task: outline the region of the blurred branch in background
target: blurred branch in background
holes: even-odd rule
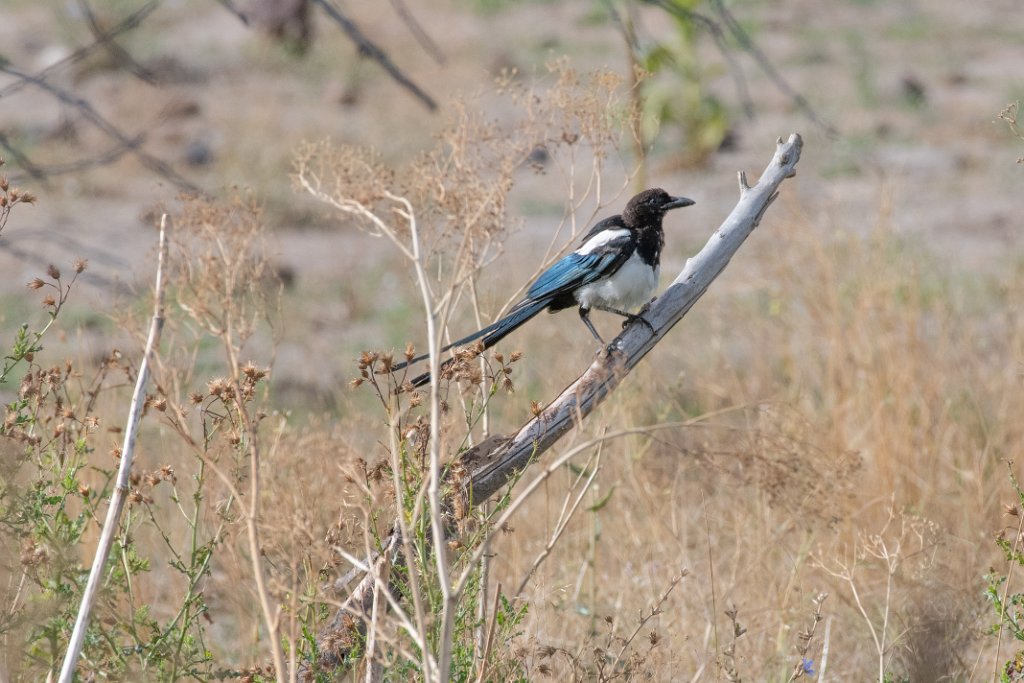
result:
[[[101,45],[119,67],[132,74],[141,80],[151,85],[157,85],[157,79],[156,75],[133,58],[129,52],[121,46],[103,30],[87,0],[78,0],[78,5],[84,16],[96,43]]]
[[[0,72],[16,77],[43,90],[64,104],[76,110],[95,127],[121,145],[126,151],[130,151],[144,166],[175,185],[180,189],[195,193],[201,192],[200,188],[180,175],[167,163],[138,148],[139,138],[128,135],[98,113],[88,101],[65,89],[51,84],[35,76],[5,65],[0,65]],[[105,158],[117,158],[113,153],[108,152]]]
[[[370,59],[379,64],[394,81],[418,100],[430,111],[436,111],[438,106],[435,100],[397,66],[385,50],[363,32],[348,14],[328,0],[252,0],[246,12],[240,12],[232,5],[226,4],[227,0],[217,0],[245,23],[257,26],[269,35],[291,47],[300,54],[305,53],[312,41],[312,28],[309,9],[311,3],[317,3],[329,18],[337,24],[357,49],[359,57]],[[391,0],[396,12],[418,42],[436,62],[443,64],[444,58],[440,50],[415,19],[404,3],[399,0]]]
[[[684,167],[703,165],[711,154],[730,144],[734,135],[730,108],[708,87],[716,65],[698,55],[698,39],[701,31],[710,34],[736,90],[737,106],[745,117],[754,118],[756,107],[740,57],[745,53],[782,93],[816,126],[833,138],[839,133],[820,115],[805,97],[790,85],[721,1],[709,0],[712,16],[696,11],[702,0],[602,0],[610,22],[621,35],[628,50],[629,64],[634,80],[633,95],[643,113],[641,124],[635,132],[637,159],[644,159],[657,137],[670,130],[681,136],[661,146],[673,150],[671,165]],[[667,34],[643,35],[639,9],[644,5],[664,11],[675,30]],[[646,186],[643,170],[633,186],[638,190]]]

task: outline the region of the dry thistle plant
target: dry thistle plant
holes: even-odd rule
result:
[[[36,200],[36,196],[31,192],[15,187],[11,187],[7,177],[4,175],[0,175],[0,235],[2,235],[13,207],[19,204],[34,204]],[[0,167],[4,166],[5,160],[0,157]]]

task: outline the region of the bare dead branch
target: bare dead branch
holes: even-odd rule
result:
[[[711,0],[712,5],[728,32],[737,42],[742,50],[747,53],[775,85],[777,89],[791,99],[810,121],[817,125],[831,137],[837,137],[839,133],[835,127],[823,118],[803,95],[790,85],[775,67],[771,61],[728,10],[720,0]],[[672,14],[695,22],[710,31],[717,45],[729,64],[731,73],[739,91],[744,108],[748,115],[753,111],[752,101],[746,93],[746,83],[738,64],[731,55],[731,51],[725,42],[725,32],[717,22],[710,18],[666,0],[641,0],[645,3],[659,7]]]
[[[445,56],[435,41],[429,35],[411,12],[406,4],[403,0],[390,0],[392,6],[395,11],[402,20],[421,46],[437,63],[442,65],[446,63]]]
[[[78,659],[85,638],[92,606],[98,594],[100,584],[119,524],[120,517],[129,493],[131,471],[139,422],[141,418],[149,372],[150,359],[158,345],[164,321],[164,266],[167,250],[166,230],[167,214],[161,218],[156,276],[154,313],[130,405],[120,462],[114,488],[90,573],[59,677],[60,683],[73,683]]]
[[[782,182],[795,174],[803,143],[799,135],[793,133],[785,143],[780,137],[774,156],[756,184],[750,188],[742,171],[738,176],[740,195],[737,205],[699,253],[687,261],[684,268],[661,297],[657,299],[644,315],[654,332],[643,325],[632,324],[618,336],[582,376],[565,389],[537,416],[510,437],[493,436],[459,456],[460,463],[470,474],[463,493],[476,505],[488,499],[511,482],[526,467],[594,409],[691,308],[728,264],[732,257],[757,225],[774,199]],[[355,643],[366,631],[366,621],[372,610],[375,591],[382,573],[378,563],[400,561],[401,531],[395,526],[382,549],[336,613],[330,625],[317,636],[321,654],[316,666],[328,669],[347,664]]]
[[[78,0],[78,4],[84,16],[97,45],[101,45],[118,65],[141,80],[152,85],[156,85],[158,81],[154,73],[139,63],[122,47],[111,37],[101,27],[87,0]]]
[[[366,36],[356,25],[353,21],[327,0],[313,0],[322,7],[329,17],[337,23],[357,47],[360,55],[376,61],[395,81],[418,99],[431,111],[435,111],[437,107],[436,101],[417,85],[397,67],[384,50]]]
[[[159,4],[156,0],[151,1],[130,15],[110,30],[97,35],[95,34],[95,41],[75,51],[63,59],[34,74],[35,79],[44,80],[53,73],[63,68],[79,61],[100,48],[107,42],[128,31],[138,27],[141,23]],[[0,90],[0,98],[13,94],[30,83],[27,79],[20,79]]]
[[[33,162],[11,142],[7,135],[0,131],[0,145],[15,161],[18,165],[26,171],[25,175],[41,182],[45,182],[46,175],[42,168],[38,166]],[[23,179],[14,174],[11,179],[17,182]]]
[[[62,88],[53,85],[38,77],[0,63],[0,72],[8,74],[35,86],[45,91],[62,102],[78,111],[83,117],[108,136],[130,150],[144,166],[184,190],[195,193],[200,193],[201,189],[175,172],[170,165],[138,148],[138,138],[128,136],[99,114],[88,101]]]
[[[214,0],[223,7],[230,13],[240,20],[244,25],[249,26],[250,22],[248,16],[243,12],[230,0]]]
[[[90,169],[108,165],[114,163],[126,154],[140,146],[145,139],[145,135],[140,134],[126,144],[117,144],[106,151],[95,156],[74,161],[42,166],[37,166],[33,164],[29,167],[25,165],[29,160],[23,157],[18,163],[26,169],[26,173],[12,175],[11,180],[20,182],[25,177],[37,177],[44,182],[53,177],[77,173]],[[1,136],[0,145],[10,149],[6,136]]]

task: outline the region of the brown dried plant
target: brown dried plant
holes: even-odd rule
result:
[[[446,680],[450,672],[455,614],[469,584],[465,571],[458,581],[450,574],[466,547],[460,539],[447,542],[450,524],[442,502],[445,479],[458,476],[442,472],[442,462],[451,458],[447,449],[472,439],[475,425],[482,425],[481,439],[488,434],[487,407],[494,388],[513,389],[504,355],[492,355],[478,361],[479,350],[467,349],[456,353],[457,362],[441,373],[437,352],[444,329],[464,296],[475,303],[475,277],[499,254],[509,230],[507,209],[516,174],[539,149],[559,162],[570,191],[567,212],[573,236],[577,230],[576,212],[584,199],[604,200],[601,178],[604,164],[626,129],[621,120],[636,116],[620,92],[621,80],[608,70],[582,77],[564,59],[550,64],[551,85],[526,86],[511,73],[502,74],[497,89],[521,114],[511,126],[488,119],[469,101],[455,101],[433,148],[397,170],[390,170],[375,151],[320,143],[305,145],[297,154],[295,178],[296,187],[313,195],[372,236],[386,238],[412,267],[427,327],[431,371],[439,381],[431,383],[426,398],[392,375],[393,357],[387,352],[364,352],[354,385],[370,385],[381,400],[388,420],[387,458],[392,479],[394,514],[400,530],[411,612],[389,600],[393,627],[379,627],[376,607],[370,631],[370,661],[377,638],[404,631],[416,645],[424,677]],[[450,408],[439,392],[454,380],[472,390],[458,396],[468,433],[441,419]],[[440,615],[435,654],[425,647],[428,640],[426,595],[439,591]],[[413,539],[424,538],[428,526],[432,559],[422,562],[424,551],[413,548]],[[580,195],[575,190],[579,163],[586,156],[590,167]],[[370,557],[379,541],[367,536],[363,557]],[[560,227],[552,237],[547,258],[558,252]],[[361,562],[347,549],[338,551],[357,565]],[[367,511],[366,529],[377,512]],[[428,421],[416,422],[425,410]],[[484,536],[475,535],[474,547]]]

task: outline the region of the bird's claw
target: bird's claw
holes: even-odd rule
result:
[[[621,327],[624,329],[634,322],[638,322],[646,327],[653,335],[655,332],[654,328],[651,323],[644,318],[642,314],[649,306],[649,304],[643,308],[640,315],[632,315],[624,320]]]

